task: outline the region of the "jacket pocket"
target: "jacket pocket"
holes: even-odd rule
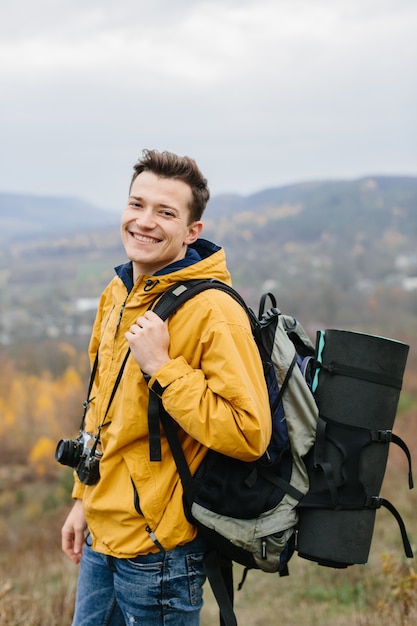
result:
[[[134,507],[138,514],[142,516],[143,516],[143,514],[140,505],[140,500],[138,492],[134,483],[133,479],[131,477],[131,481],[133,489]]]

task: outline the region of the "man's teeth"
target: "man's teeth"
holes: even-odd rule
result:
[[[158,242],[158,240],[153,238],[143,236],[135,234],[133,234],[133,236],[136,240],[147,243],[154,243]]]

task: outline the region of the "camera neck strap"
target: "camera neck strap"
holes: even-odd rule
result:
[[[87,398],[82,405],[84,409],[80,426],[80,431],[84,431],[84,425],[87,412],[90,404],[96,397],[90,397],[97,371],[99,354],[97,350],[91,373],[88,387]],[[113,387],[105,413],[102,421],[98,428],[98,434],[105,424],[106,418],[122,377],[125,366],[131,351],[129,347],[128,349],[118,373],[115,383]]]

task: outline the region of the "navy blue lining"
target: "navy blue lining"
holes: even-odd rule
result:
[[[168,265],[155,273],[154,276],[159,276],[175,272],[195,264],[216,252],[220,249],[217,245],[209,241],[203,239],[199,239],[193,244],[187,247],[187,251],[184,258]],[[115,271],[124,284],[129,294],[134,285],[133,280],[133,266],[131,261],[115,267]]]

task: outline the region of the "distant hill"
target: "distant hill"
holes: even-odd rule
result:
[[[247,226],[268,238],[273,234],[279,242],[291,240],[306,240],[311,241],[320,237],[324,231],[333,235],[354,238],[359,231],[372,236],[380,236],[386,229],[394,229],[407,237],[417,235],[417,176],[415,177],[370,177],[352,181],[329,181],[304,183],[269,189],[244,197],[236,195],[226,195],[214,197],[207,213],[207,220],[212,225],[216,224],[219,230],[236,225],[240,231]]]
[[[354,238],[358,232],[380,236],[386,229],[394,229],[406,237],[417,236],[417,177],[386,176],[382,177],[369,177],[357,180],[310,182],[266,189],[250,195],[227,194],[215,196],[210,200],[204,219],[207,229],[223,243],[232,243],[244,233],[247,240],[249,229],[253,231],[253,240],[256,236],[277,237],[276,241],[301,240],[311,241],[320,237],[323,232]],[[71,235],[96,229],[112,228],[119,223],[119,213],[109,212],[75,197],[40,196],[25,194],[0,193],[0,242],[14,242],[31,239],[42,239],[50,233]]]
[[[80,199],[75,197],[43,196],[24,194],[0,193],[0,242],[11,242],[43,237],[51,233],[66,233],[71,234],[104,225],[108,225],[116,222],[116,216]]]
[[[203,236],[224,246],[234,284],[254,307],[262,291],[272,289],[277,295],[281,307],[305,320],[305,310],[309,319],[321,324],[368,325],[382,324],[383,331],[409,328],[417,337],[417,177],[384,176],[348,181],[327,181],[298,184],[264,190],[248,196],[220,195],[211,199],[205,215]],[[118,212],[110,213],[76,198],[45,197],[26,195],[0,194],[0,286],[2,293],[0,316],[0,343],[3,324],[5,341],[26,329],[33,334],[64,332],[90,324],[79,314],[77,298],[95,299],[113,275],[113,267],[126,260],[120,240]],[[30,311],[30,327],[25,321]]]
[[[263,207],[274,204],[282,204],[302,201],[309,202],[314,199],[323,201],[336,194],[341,198],[347,194],[353,198],[363,197],[364,192],[370,197],[370,192],[376,196],[382,196],[390,197],[399,193],[403,196],[417,192],[417,176],[373,176],[352,180],[336,180],[305,182],[284,186],[265,189],[247,196],[243,196],[236,194],[227,194],[215,196],[211,202],[211,208],[218,211],[224,203],[232,213],[250,209],[256,206]]]

